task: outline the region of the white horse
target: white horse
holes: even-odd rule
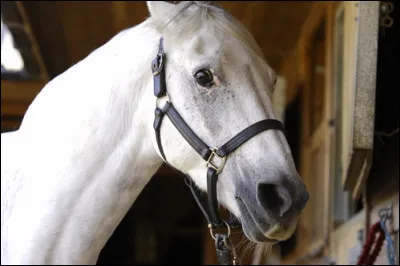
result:
[[[246,127],[260,120],[274,117],[270,100],[275,80],[275,74],[265,61],[259,48],[252,37],[241,24],[221,9],[208,3],[198,2],[183,2],[176,5],[165,2],[146,2],[151,16],[139,25],[123,31],[88,56],[48,83],[33,101],[26,113],[19,130],[1,135],[1,264],[95,264],[102,248],[140,193],[163,162],[155,138],[153,124],[156,99],[153,94],[152,59],[157,55],[160,38],[164,37],[164,50],[167,55],[166,70],[166,81],[169,97],[178,112],[198,136],[212,146],[224,143]],[[289,238],[294,232],[299,214],[308,200],[307,191],[295,168],[284,134],[277,130],[267,130],[253,137],[230,155],[218,180],[218,201],[238,218],[248,239],[254,242],[275,242]],[[168,163],[191,177],[200,190],[206,191],[206,163],[181,135],[167,117],[161,126],[162,144]],[[203,71],[203,76],[193,76],[199,70]]]

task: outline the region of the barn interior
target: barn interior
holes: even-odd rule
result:
[[[18,128],[30,103],[46,82],[59,75],[124,29],[131,27],[145,20],[149,16],[145,1],[53,1],[2,1],[2,21],[10,31],[25,63],[23,72],[4,74],[2,69],[2,101],[1,122],[2,132],[13,130]],[[100,255],[98,264],[151,264],[176,263],[203,264],[204,240],[209,238],[204,219],[183,179],[164,165],[145,189],[113,235]],[[231,1],[222,1],[217,3],[242,22],[250,31],[262,49],[269,63],[278,73],[283,59],[293,48],[312,2],[287,1],[283,2]]]
[[[56,77],[81,60],[94,50],[104,44],[119,32],[142,22],[149,16],[145,1],[1,1],[2,34],[1,115],[1,131],[6,132],[18,129],[30,104],[46,83]],[[288,140],[297,167],[301,169],[304,139],[299,137],[307,125],[311,133],[318,130],[321,121],[325,122],[324,103],[328,96],[327,91],[317,89],[330,81],[318,74],[319,68],[315,70],[308,93],[314,95],[316,100],[311,104],[311,114],[306,125],[302,125],[305,95],[300,93],[307,84],[294,82],[292,76],[309,66],[298,58],[297,52],[305,39],[310,40],[305,49],[313,66],[326,65],[326,49],[331,41],[330,22],[322,19],[320,24],[316,1],[218,1],[217,3],[245,25],[261,48],[269,65],[282,77],[286,78],[288,90],[286,96],[284,117]],[[215,251],[206,222],[183,178],[174,171],[163,165],[142,192],[101,252],[97,264],[101,265],[114,264],[146,265],[163,264],[215,264]],[[372,176],[367,185],[377,198],[386,198],[387,193],[396,193],[398,203],[398,150],[389,148],[398,145],[398,135],[394,131],[393,138],[387,138],[385,147],[376,139],[375,164],[370,172]],[[398,114],[398,101],[388,89],[389,71],[380,68],[380,100],[377,127],[387,132],[396,127],[398,133],[398,120],[386,120],[393,112]],[[304,235],[295,234],[289,239],[278,244],[279,258],[292,257],[298,260],[304,252],[295,253],[302,246]],[[242,257],[242,263],[256,264],[254,255],[257,251],[255,247],[249,245],[240,233],[236,241]],[[3,46],[15,47],[16,54],[12,55],[21,62],[10,66],[3,64]],[[313,207],[321,212],[306,211],[307,219],[317,219],[324,215],[325,202],[316,200]],[[359,192],[357,198],[352,204],[351,213],[355,215],[365,209],[363,194]],[[331,231],[312,229],[302,225],[299,229],[318,236],[329,235]],[[378,156],[379,152],[391,154],[388,161]],[[392,29],[387,29],[386,38],[393,38]],[[392,51],[393,47],[386,41],[381,45]],[[313,33],[305,30],[310,24],[315,25]],[[385,176],[385,186],[379,182],[381,175]],[[333,228],[343,223],[339,218]],[[397,157],[397,170],[393,168]],[[394,63],[386,61],[385,66]],[[264,264],[274,264],[270,261]]]

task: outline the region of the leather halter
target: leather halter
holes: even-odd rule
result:
[[[161,142],[160,127],[166,114],[172,123],[186,140],[201,157],[206,161],[207,171],[207,189],[208,207],[201,199],[200,193],[194,186],[189,176],[185,175],[189,183],[187,183],[195,199],[208,222],[208,227],[212,230],[214,228],[220,228],[225,226],[232,227],[241,227],[239,222],[233,215],[228,221],[224,221],[220,218],[218,210],[217,191],[217,185],[218,175],[223,169],[228,155],[235,151],[241,145],[254,136],[264,131],[272,129],[284,131],[284,126],[280,121],[273,119],[268,119],[262,120],[251,125],[236,135],[220,147],[211,148],[200,139],[186,123],[168,99],[163,108],[156,107],[155,113],[154,126],[158,148],[164,160],[172,169],[176,169],[169,164],[166,159]],[[163,38],[161,38],[158,53],[151,66],[154,80],[154,94],[158,99],[167,95],[167,91],[165,75],[165,69],[166,57],[163,48]],[[218,166],[212,160],[218,156],[220,162]],[[214,237],[211,230],[211,234]]]

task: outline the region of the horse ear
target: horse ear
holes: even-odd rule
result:
[[[162,19],[163,18],[168,14],[169,14],[174,10],[175,6],[174,4],[169,3],[165,1],[146,1],[147,7],[150,13],[151,17],[158,19]]]

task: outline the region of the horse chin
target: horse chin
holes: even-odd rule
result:
[[[271,239],[265,236],[260,230],[252,228],[246,227],[248,226],[243,225],[243,231],[246,237],[251,241],[255,243],[270,244],[275,244],[279,242],[279,240]]]
[[[286,240],[292,236],[295,230],[297,223],[297,218],[292,222],[289,228],[283,229],[279,224],[275,224],[266,228],[260,228],[259,223],[256,222],[257,220],[249,211],[248,209],[241,199],[238,199],[239,207],[242,216],[241,220],[243,231],[246,237],[251,241],[256,243],[271,244],[275,244],[281,241]]]

